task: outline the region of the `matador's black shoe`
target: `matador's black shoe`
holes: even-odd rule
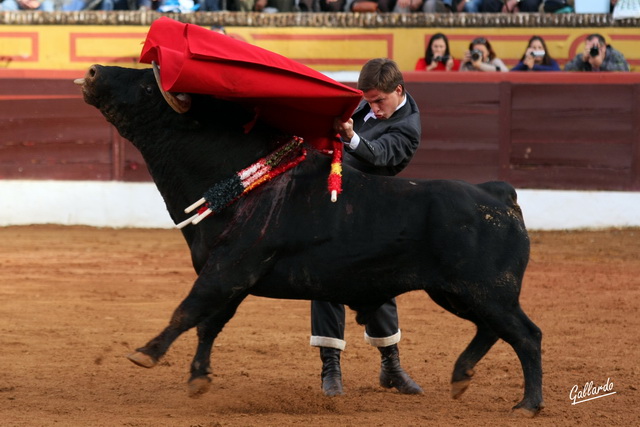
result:
[[[334,348],[320,347],[320,353],[323,364],[321,377],[322,379],[322,385],[323,393],[327,396],[337,396],[343,394],[342,378],[341,374],[340,359],[340,350]]]
[[[401,394],[422,394],[424,390],[401,368],[399,360],[399,353],[398,346],[395,344],[390,346],[378,348],[382,356],[381,360],[380,385],[385,388],[396,388]]]

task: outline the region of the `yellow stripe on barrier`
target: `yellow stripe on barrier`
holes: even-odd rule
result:
[[[424,55],[425,44],[433,33],[442,32],[449,36],[453,56],[460,59],[473,37],[482,36],[488,38],[497,54],[509,67],[515,65],[523,53],[530,36],[539,35],[545,39],[550,53],[561,65],[581,51],[585,35],[599,32],[618,50],[623,53],[634,71],[640,71],[640,29],[621,27],[550,28],[499,28],[495,27],[477,28],[377,28],[241,27],[226,27],[229,35],[297,60],[319,71],[358,71],[364,62],[373,57],[389,57],[395,60],[403,71],[412,71],[418,58]],[[93,63],[143,68],[147,68],[137,61],[147,30],[146,26],[122,25],[4,25],[0,27],[0,77],[22,75],[28,76],[30,72],[59,72],[66,75],[71,71],[84,71]]]

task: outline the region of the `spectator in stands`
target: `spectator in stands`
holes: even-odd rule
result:
[[[323,12],[340,12],[344,11],[346,0],[319,0],[318,3],[319,10]]]
[[[590,34],[586,39],[583,52],[578,54],[577,56],[565,65],[564,71],[630,71],[630,67],[623,54],[607,44],[603,36],[599,34]]]
[[[458,11],[468,13],[477,13],[481,12],[483,0],[460,0],[459,3]]]
[[[505,64],[497,57],[488,40],[482,36],[473,40],[469,46],[469,50],[465,52],[460,71],[502,72],[509,71]]]
[[[101,7],[102,0],[65,0],[60,8],[60,10],[64,11],[68,11],[99,10]]]
[[[561,70],[556,60],[551,57],[544,41],[541,36],[532,36],[529,41],[527,48],[519,63],[510,70],[513,71],[561,71]]]
[[[485,12],[517,13],[524,12],[531,12],[538,13],[543,0],[484,0],[484,4]]]
[[[442,33],[435,33],[430,39],[426,48],[424,58],[420,58],[415,65],[415,71],[458,71],[460,67],[460,61],[453,58],[450,52],[449,43],[447,37]]]
[[[221,0],[195,0],[198,5],[198,11],[207,11],[211,12],[224,10],[223,9],[223,7],[221,3]]]
[[[311,12],[315,10],[315,0],[255,0],[255,5],[252,9],[259,12],[273,13],[274,12]],[[236,0],[239,1],[247,1],[254,2],[254,0]]]
[[[347,0],[345,8],[346,11],[360,12],[376,12],[376,11],[385,13],[390,12],[402,13],[413,12],[420,12],[423,4],[423,0]]]
[[[422,8],[422,12],[427,13],[450,13],[456,11],[456,5],[458,4],[458,0],[425,0]]]
[[[396,0],[392,12],[399,13],[406,13],[417,12],[422,11],[423,5],[423,0]]]
[[[539,12],[554,13],[560,14],[565,13],[574,13],[574,7],[573,9],[574,0],[544,0]]]
[[[479,0],[479,3],[475,5],[469,0],[425,0],[423,8],[423,12],[428,13],[444,13],[467,12],[472,12],[472,9],[478,11],[481,6],[482,0]],[[466,8],[470,10],[465,10]]]
[[[30,11],[41,11],[50,12],[54,11],[54,4],[53,0],[4,0],[0,5],[0,11],[17,11],[21,10]]]
[[[105,11],[122,10],[150,10],[152,7],[152,0],[102,0],[102,4],[100,9]]]
[[[531,12],[538,12],[541,4],[543,0],[460,0],[458,10],[462,12],[473,13],[483,12],[486,13],[508,13]]]

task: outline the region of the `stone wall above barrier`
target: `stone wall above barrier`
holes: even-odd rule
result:
[[[570,27],[640,27],[640,18],[616,20],[609,14],[548,14],[544,13],[500,14],[487,14],[483,13],[471,14],[436,14],[416,13],[408,14],[386,13],[277,13],[231,12],[163,13],[148,11],[107,11],[55,12],[47,13],[39,12],[17,11],[19,12],[0,12],[0,25],[135,25],[148,26],[162,15],[183,22],[206,26],[218,25],[248,27],[323,27],[346,28],[390,28],[467,27]]]

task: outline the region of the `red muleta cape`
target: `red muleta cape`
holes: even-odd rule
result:
[[[233,38],[192,24],[185,24],[163,16],[151,25],[139,59],[143,63],[155,62],[159,65],[163,89],[167,91],[206,94],[222,99],[238,102],[256,111],[259,119],[277,128],[304,138],[307,143],[319,149],[331,148],[331,142],[336,136],[333,126],[334,118],[341,117],[344,122],[349,119],[362,98],[362,92],[344,85],[304,65],[280,55]]]

